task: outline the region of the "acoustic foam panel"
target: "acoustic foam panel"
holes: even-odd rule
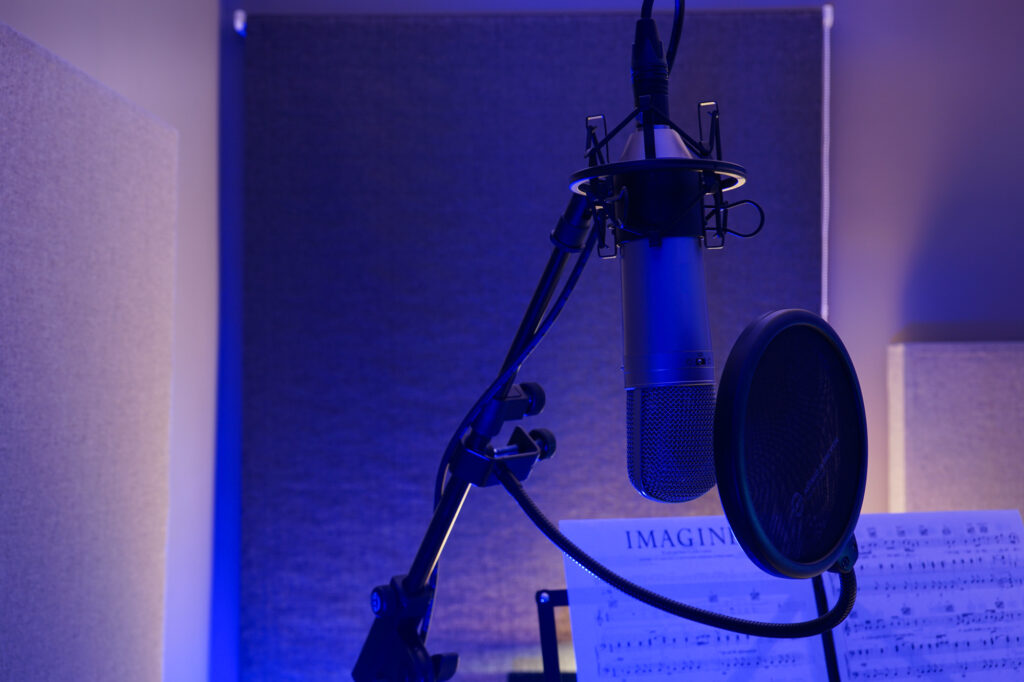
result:
[[[0,25],[0,308],[0,680],[160,680],[161,667],[176,190],[177,132],[7,27]]]
[[[244,680],[345,680],[370,626],[369,589],[407,570],[430,517],[435,467],[453,429],[497,370],[549,252],[548,235],[568,199],[568,175],[584,165],[584,117],[604,113],[611,127],[630,111],[629,58],[636,16],[628,14],[330,17],[249,16],[245,47],[245,185],[243,338],[241,655]],[[690,13],[672,79],[671,104],[675,119],[695,135],[697,102],[717,98],[721,107],[725,158],[747,166],[750,183],[733,194],[762,201],[769,219],[762,235],[707,254],[709,308],[719,368],[743,327],[763,312],[782,307],[820,308],[822,21],[820,11]],[[626,478],[618,264],[594,259],[553,331],[527,363],[520,379],[544,384],[549,407],[522,425],[554,430],[559,452],[534,470],[527,487],[552,519],[720,513],[715,492],[687,505],[658,505],[635,494]],[[565,585],[560,557],[501,489],[472,490],[443,556],[430,649],[461,653],[460,680],[499,680],[511,670],[540,666],[534,591]],[[737,208],[731,225],[751,229],[757,216]]]
[[[1024,342],[925,342],[894,344],[888,349],[888,371],[891,511],[969,510],[974,509],[1021,509],[1024,505],[1024,463]]]

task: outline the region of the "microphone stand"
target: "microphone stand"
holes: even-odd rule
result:
[[[499,376],[508,375],[508,379],[481,409],[448,462],[450,475],[407,574],[396,576],[387,584],[376,587],[371,594],[371,606],[375,618],[352,673],[355,682],[439,682],[450,679],[455,673],[458,657],[455,653],[429,655],[419,629],[420,624],[429,612],[434,593],[430,577],[434,571],[471,486],[485,487],[499,484],[498,468],[520,481],[526,480],[536,461],[552,456],[555,449],[555,437],[544,428],[528,432],[517,426],[506,447],[496,448],[489,443],[506,422],[537,414],[544,407],[544,393],[538,384],[514,384],[516,374],[538,330],[570,254],[578,252],[583,259],[590,246],[586,239],[590,232],[592,207],[588,199],[574,193],[551,235],[553,249],[506,357]]]
[[[548,430],[515,428],[507,446],[496,448],[490,444],[505,423],[541,412],[545,395],[537,383],[514,384],[519,367],[553,321],[578,278],[591,249],[604,256],[605,234],[610,225],[615,236],[621,226],[618,217],[630,214],[628,184],[620,178],[655,173],[671,178],[697,174],[702,196],[712,196],[713,204],[702,206],[704,244],[709,248],[721,248],[726,234],[751,237],[764,225],[764,212],[752,201],[725,202],[721,194],[744,183],[746,174],[742,166],[722,160],[717,104],[700,104],[699,112],[711,114],[708,147],[686,135],[666,114],[667,69],[650,15],[639,21],[633,56],[648,90],[636,91],[636,108],[603,139],[596,138],[598,116],[587,118],[587,167],[569,176],[574,193],[551,235],[554,247],[497,378],[463,422],[441,460],[438,489],[446,468],[450,472],[408,573],[372,590],[371,607],[376,616],[352,672],[355,682],[441,682],[454,676],[459,656],[453,653],[431,655],[426,651],[423,623],[428,618],[434,594],[431,577],[471,486],[503,485],[526,514],[553,543],[601,580],[630,596],[673,615],[715,627],[761,637],[789,638],[817,635],[838,625],[851,612],[857,591],[853,567],[858,554],[852,535],[832,569],[840,575],[840,594],[834,608],[814,619],[800,623],[760,623],[718,614],[683,604],[636,585],[596,561],[565,537],[531,500],[521,485],[536,462],[554,454],[555,438]],[[604,153],[610,140],[636,119],[643,130],[644,159],[606,163]],[[696,158],[655,155],[655,126],[670,127],[695,154]],[[727,227],[727,211],[742,204],[752,204],[761,216],[758,227],[747,235]],[[570,253],[580,254],[557,301],[547,310]],[[653,206],[654,225],[665,223],[663,207]],[[654,242],[664,236],[659,228],[642,235]],[[641,226],[649,222],[643,214],[633,221]],[[641,194],[633,203],[646,205]],[[665,92],[656,87],[664,80]],[[617,238],[609,256],[616,253]]]

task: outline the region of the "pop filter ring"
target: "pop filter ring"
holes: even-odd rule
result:
[[[867,459],[867,432],[861,390],[849,355],[835,331],[820,317],[808,311],[791,309],[769,313],[749,325],[734,345],[725,366],[719,387],[714,430],[716,476],[723,509],[739,542],[752,561],[768,573],[788,578],[810,578],[830,569],[842,571],[850,570],[858,557],[853,533],[859,516],[866,485]],[[753,392],[776,389],[764,386],[757,370],[765,365],[769,348],[775,353],[798,329],[802,332],[812,331],[815,336],[802,335],[803,339],[814,338],[818,359],[825,353],[830,356],[810,369],[822,373],[828,380],[829,389],[836,386],[848,388],[848,394],[838,396],[836,402],[849,408],[836,419],[845,419],[845,434],[854,433],[853,442],[843,443],[840,457],[852,457],[857,471],[852,480],[838,482],[847,488],[838,495],[848,500],[848,518],[825,540],[826,546],[813,552],[812,556],[794,557],[778,544],[763,523],[756,498],[761,481],[751,481],[749,456],[754,457],[749,440],[755,436],[748,427]],[[838,372],[829,374],[829,368],[838,368]],[[772,489],[787,487],[773,484]],[[803,491],[793,491],[794,497]]]

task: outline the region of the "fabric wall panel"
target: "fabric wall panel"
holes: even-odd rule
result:
[[[890,457],[890,508],[895,512],[958,509],[1019,509],[1024,506],[1024,492],[1020,483],[1024,474],[1020,454],[1024,433],[1024,342],[910,342],[891,345],[888,354]]]
[[[8,28],[0,25],[0,352],[0,680],[160,680],[161,672],[167,502],[167,467],[171,380],[177,153],[177,132]]]

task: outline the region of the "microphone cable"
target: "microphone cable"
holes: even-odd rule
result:
[[[599,579],[631,597],[670,614],[713,627],[747,635],[770,638],[800,638],[820,635],[838,625],[849,615],[854,605],[857,588],[854,571],[840,572],[840,594],[834,607],[828,612],[814,619],[797,623],[768,623],[737,618],[687,605],[646,589],[619,575],[589,555],[560,532],[536,505],[516,478],[502,463],[495,469],[498,479],[530,519],[546,537],[584,569]]]
[[[675,8],[673,20],[673,24],[668,46],[666,50],[666,60],[668,72],[671,73],[676,55],[682,31],[685,12],[685,0],[675,0]],[[653,0],[644,0],[641,10],[641,19],[652,19]]]
[[[450,461],[466,432],[484,408],[519,370],[521,366],[551,328],[566,304],[581,276],[583,269],[595,247],[600,230],[592,225],[585,244],[580,251],[575,263],[558,296],[548,309],[547,314],[518,355],[505,364],[501,372],[486,389],[466,415],[453,435],[439,463],[434,492],[434,508],[439,503]],[[421,623],[420,636],[422,640],[426,640],[433,603],[432,598]],[[438,571],[436,565],[429,581],[430,590],[436,590]]]

